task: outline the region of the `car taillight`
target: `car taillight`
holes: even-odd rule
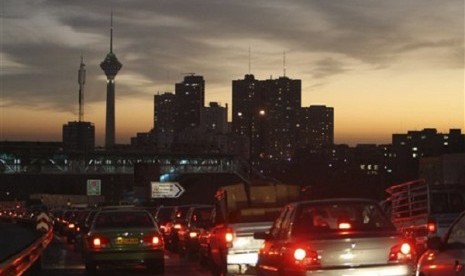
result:
[[[157,234],[151,234],[153,235],[148,235],[143,238],[144,243],[147,244],[151,244],[149,245],[159,247],[163,246],[163,241],[161,237]]]
[[[99,236],[91,238],[91,243],[92,247],[97,249],[107,247],[109,244],[109,239],[105,237]]]
[[[338,228],[343,230],[347,230],[352,228],[352,227],[351,223],[347,222],[341,222],[338,224]]]
[[[71,223],[69,225],[68,223],[68,228],[73,229],[75,228],[75,224]]]
[[[308,248],[306,248],[298,247],[293,250],[292,254],[293,260],[293,264],[304,269],[305,269],[312,266],[317,266],[321,264],[320,262],[320,258],[317,252]]]
[[[189,232],[189,237],[192,238],[197,238],[198,237],[198,233],[196,232]]]
[[[182,225],[178,223],[174,225],[174,229],[177,229],[178,230],[182,228]]]
[[[404,242],[404,243],[393,246],[390,251],[389,256],[389,260],[390,262],[409,261],[413,259],[413,255],[414,251],[409,243]]]
[[[231,248],[233,246],[234,234],[233,230],[231,228],[227,228],[225,232],[224,237],[226,243],[226,247]]]
[[[437,230],[437,224],[435,220],[433,219],[429,219],[427,223],[427,228],[429,233],[431,234],[435,234]]]

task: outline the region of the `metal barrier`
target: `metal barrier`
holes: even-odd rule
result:
[[[38,265],[40,269],[40,259],[41,255],[53,239],[53,227],[50,227],[47,231],[34,242],[26,248],[1,263],[0,264],[0,276],[14,276],[21,275],[25,273],[34,266]]]

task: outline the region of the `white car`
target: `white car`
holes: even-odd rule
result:
[[[279,217],[275,221],[269,232],[258,232],[254,234],[254,238],[266,240],[259,253],[257,264],[257,274],[261,276],[295,275],[354,276],[368,275],[387,276],[408,276],[413,275],[415,260],[415,251],[413,247],[394,226],[384,214],[376,202],[366,199],[328,199],[322,200],[295,202],[286,206]]]
[[[446,276],[450,275],[457,276],[465,276],[465,212],[462,212],[460,216],[453,222],[443,239],[439,237],[433,237],[428,240],[428,249],[420,258],[418,262],[416,276]]]

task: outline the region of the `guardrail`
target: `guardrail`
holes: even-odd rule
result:
[[[40,259],[41,255],[53,239],[53,229],[51,226],[49,230],[42,235],[35,241],[31,245],[0,263],[0,276],[13,276],[22,275],[32,268],[37,266],[40,270]]]

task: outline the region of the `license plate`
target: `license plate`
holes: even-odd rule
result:
[[[137,244],[139,243],[139,239],[137,238],[117,238],[116,240],[116,244],[123,245],[133,244]]]

